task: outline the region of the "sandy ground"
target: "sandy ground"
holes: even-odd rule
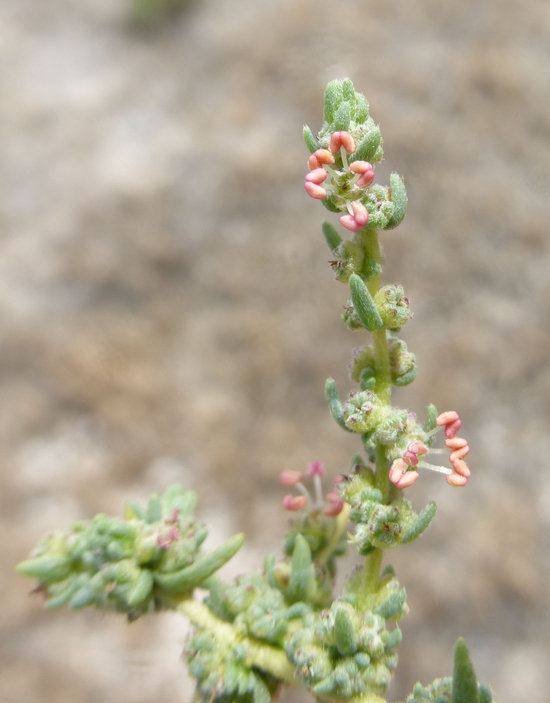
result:
[[[299,468],[321,458],[334,475],[344,470],[359,444],[331,421],[323,396],[324,378],[332,374],[344,390],[351,350],[363,342],[339,322],[346,289],[333,281],[319,227],[325,211],[303,194],[306,152],[301,141],[302,123],[320,126],[322,88],[328,79],[348,75],[367,96],[384,135],[386,160],[376,172],[382,181],[392,169],[406,177],[410,206],[404,225],[384,236],[385,280],[403,283],[416,314],[403,333],[419,362],[418,381],[395,395],[399,404],[421,412],[428,402],[460,410],[472,449],[473,478],[466,491],[453,491],[437,476],[425,476],[409,492],[418,507],[435,497],[439,516],[422,540],[392,556],[410,603],[392,701],[404,697],[417,679],[427,682],[450,671],[452,643],[459,634],[469,640],[480,678],[494,685],[501,703],[544,703],[550,643],[548,596],[550,540],[550,475],[546,450],[550,399],[549,151],[550,5],[540,0],[421,1],[230,0],[194,2],[185,13],[148,33],[130,30],[124,0],[5,0],[0,4],[1,158],[0,310],[2,599],[0,641],[0,698],[7,703],[135,703],[191,701],[193,692],[179,658],[186,625],[170,614],[128,625],[121,619],[92,612],[45,614],[12,569],[46,530],[98,511],[121,512],[123,503],[178,480],[196,490],[215,545],[225,533],[246,530],[250,537],[231,574],[260,565],[263,546],[276,551],[286,522],[275,477],[281,468]],[[280,702],[306,700],[289,691]]]

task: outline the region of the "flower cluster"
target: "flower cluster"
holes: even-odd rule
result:
[[[346,154],[353,154],[356,150],[356,141],[348,131],[343,130],[332,133],[328,150],[323,148],[318,149],[309,157],[308,164],[311,170],[305,177],[305,190],[313,199],[324,199],[330,194],[336,198],[342,189],[352,194],[356,188],[363,189],[368,188],[374,180],[374,170],[372,164],[367,161],[357,160],[348,165]],[[359,198],[347,203],[348,213],[340,217],[340,222],[346,229],[355,232],[363,228],[368,222],[369,214],[367,209]],[[338,170],[335,165],[335,154],[339,154],[342,170]],[[324,183],[330,175],[329,183]]]
[[[286,487],[294,487],[299,491],[300,495],[287,494],[283,499],[283,507],[290,511],[299,511],[309,504],[311,513],[321,513],[330,517],[336,516],[342,511],[344,504],[336,487],[341,481],[343,477],[338,477],[335,481],[335,487],[325,496],[326,502],[323,498],[321,477],[325,474],[322,462],[316,461],[310,463],[307,476],[313,480],[314,490],[313,497],[302,481],[303,473],[298,471],[288,469],[281,472],[279,476],[280,483]]]
[[[160,607],[171,594],[190,591],[217,570],[237,552],[245,538],[239,534],[208,554],[202,555],[198,552],[209,531],[195,517],[196,498],[194,494],[175,485],[168,488],[162,496],[153,495],[145,508],[133,503],[127,505],[126,520],[102,514],[96,515],[91,522],[77,521],[66,530],[47,535],[37,546],[34,556],[18,565],[18,573],[39,579],[40,591],[47,595],[46,607],[55,609],[66,604],[75,609],[90,605],[127,613],[130,620]]]
[[[449,459],[453,469],[429,463],[419,457],[429,454],[438,454],[444,451],[430,448],[420,440],[414,440],[408,444],[402,456],[394,460],[390,468],[389,476],[391,482],[399,488],[405,488],[413,484],[418,479],[419,474],[416,468],[424,468],[446,474],[448,483],[452,486],[459,487],[466,484],[470,475],[470,470],[463,458],[471,451],[467,440],[456,435],[462,424],[458,414],[454,411],[446,411],[437,416],[436,425],[445,428],[446,446],[451,451]]]

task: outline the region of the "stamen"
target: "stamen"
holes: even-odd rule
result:
[[[456,487],[461,487],[467,484],[468,479],[462,475],[455,473],[451,473],[446,479],[449,485]]]
[[[452,473],[452,470],[449,468],[437,465],[432,464],[425,461],[421,461],[417,464],[419,468],[425,468],[430,470],[448,475]]]
[[[302,509],[307,503],[307,498],[304,496],[300,496],[288,495],[283,498],[283,506],[286,510],[293,511],[297,511]]]
[[[324,199],[327,195],[327,191],[321,186],[310,181],[305,181],[305,189],[308,194],[311,197],[315,199]]]
[[[283,486],[292,487],[299,483],[302,478],[302,472],[297,471],[289,469],[285,469],[279,473],[279,481]]]
[[[306,182],[311,182],[316,184],[320,184],[327,178],[328,174],[323,168],[315,168],[307,174],[305,178]]]

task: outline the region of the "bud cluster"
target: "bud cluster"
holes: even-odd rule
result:
[[[238,535],[205,556],[199,556],[199,548],[207,535],[207,528],[194,517],[196,498],[192,492],[186,492],[179,486],[172,486],[160,497],[156,495],[151,497],[145,509],[134,503],[127,504],[126,520],[99,513],[91,522],[80,521],[73,523],[67,530],[48,535],[38,544],[33,557],[20,563],[17,568],[18,573],[38,579],[40,589],[47,596],[46,607],[55,608],[68,604],[72,608],[95,606],[127,613],[130,619],[135,619],[144,613],[162,606],[164,600],[172,594],[190,591],[217,570],[236,553],[242,544],[244,536]]]
[[[304,620],[303,626],[294,632],[287,645],[286,649],[289,660],[297,667],[296,674],[315,694],[336,696],[340,698],[349,698],[367,693],[382,694],[386,691],[397,663],[397,656],[394,649],[401,640],[401,631],[396,627],[390,631],[386,627],[386,618],[371,611],[359,611],[349,602],[340,598],[332,603],[330,609],[308,615]]]
[[[345,213],[340,217],[341,225],[354,233],[366,228],[389,229],[396,227],[404,217],[406,206],[406,195],[403,183],[398,174],[392,174],[389,188],[373,183],[375,177],[373,164],[381,160],[383,155],[381,132],[369,114],[369,106],[364,96],[356,92],[350,79],[330,81],[325,92],[324,123],[316,137],[308,126],[304,127],[304,137],[311,154],[308,161],[309,170],[305,180],[305,190],[312,198],[321,200],[328,210]]]

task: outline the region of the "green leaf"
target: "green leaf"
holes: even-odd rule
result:
[[[326,241],[330,249],[333,250],[342,242],[342,238],[332,224],[326,221],[324,221],[322,225],[322,231]]]
[[[493,698],[491,692],[489,688],[483,685],[479,685],[478,694],[479,692],[479,703],[492,703]]]
[[[329,409],[333,417],[340,427],[351,433],[353,431],[345,424],[343,412],[343,407],[338,392],[335,380],[332,378],[328,378],[325,383],[325,395],[329,403]]]
[[[162,518],[162,506],[160,497],[156,494],[153,494],[150,498],[148,502],[145,518],[149,524],[160,521]]]
[[[62,556],[57,557],[53,556],[43,555],[20,562],[16,567],[16,572],[21,575],[48,582],[62,580],[70,574],[71,570],[70,560]]]
[[[355,633],[354,626],[347,610],[341,607],[337,612],[335,616],[334,629],[335,645],[339,652],[343,656],[351,656],[357,652],[357,639]]]
[[[310,548],[306,539],[301,534],[297,534],[291,561],[291,571],[287,591],[287,597],[290,602],[304,601],[307,600],[308,593],[312,579],[312,557]]]
[[[407,543],[411,542],[421,535],[426,529],[436,513],[436,503],[432,500],[422,512],[414,517],[411,524],[407,525],[402,537],[402,542]]]
[[[310,153],[314,153],[319,148],[319,144],[315,138],[312,131],[308,125],[304,125],[303,130],[303,137],[306,145]]]
[[[328,83],[324,95],[324,118],[328,123],[332,123],[338,105],[342,98],[342,92],[341,81],[337,80],[333,80]]]
[[[351,108],[350,103],[346,101],[342,101],[337,110],[334,116],[333,129],[336,131],[348,130],[350,125],[351,117]]]
[[[351,162],[359,160],[364,161],[372,161],[380,145],[381,139],[381,134],[378,127],[374,126],[374,128],[369,131],[359,144],[356,150],[349,160]]]
[[[479,697],[477,679],[470,657],[467,645],[463,638],[459,638],[455,644],[454,657],[452,697],[452,703],[479,703]]]
[[[349,281],[351,297],[355,310],[360,321],[367,330],[372,331],[383,327],[383,322],[373,298],[363,280],[356,274],[351,274]]]
[[[402,178],[396,173],[392,173],[390,176],[391,200],[394,205],[394,211],[384,229],[392,229],[398,226],[402,221],[406,213],[407,205],[407,196],[405,186]]]
[[[135,607],[144,601],[151,593],[154,583],[153,575],[149,569],[143,569],[128,593],[127,602],[131,607]]]
[[[169,592],[183,592],[191,590],[196,587],[219,569],[237,553],[244,541],[244,534],[240,533],[234,536],[210,553],[200,558],[192,564],[178,571],[167,573],[154,573],[154,581],[161,588]]]

